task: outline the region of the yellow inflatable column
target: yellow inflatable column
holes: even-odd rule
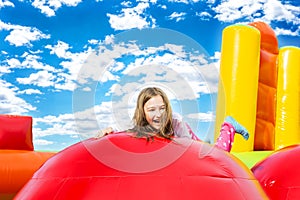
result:
[[[221,52],[220,73],[218,94],[216,112],[215,135],[215,142],[219,134],[219,132],[221,125],[224,121],[225,117],[229,115],[233,117],[249,130],[250,136],[248,141],[245,141],[240,135],[236,134],[232,150],[237,152],[248,151],[252,151],[254,147],[254,138],[256,115],[259,70],[260,54],[260,33],[256,28],[245,25],[231,25],[223,30]]]
[[[300,77],[300,49],[296,47],[284,47],[279,50],[278,63],[278,75],[277,98],[276,114],[275,135],[275,150],[294,144],[300,143]]]

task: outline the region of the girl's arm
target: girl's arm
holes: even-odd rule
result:
[[[96,138],[100,138],[106,135],[113,133],[115,131],[111,128],[113,127],[108,127],[106,128],[101,130],[96,133],[98,134],[94,137]]]
[[[190,126],[187,123],[183,121],[181,116],[180,115],[175,113],[174,115],[173,113],[173,118],[172,125],[173,123],[174,136],[177,137],[187,137],[191,139],[200,141],[200,140],[192,130]]]

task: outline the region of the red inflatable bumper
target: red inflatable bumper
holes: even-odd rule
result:
[[[136,200],[141,199],[148,200],[173,199],[229,199],[233,200],[250,199],[267,199],[259,183],[245,165],[233,156],[223,151],[204,143],[184,139],[172,142],[155,138],[152,142],[142,138],[138,139],[124,133],[120,133],[107,136],[100,139],[90,139],[71,146],[53,156],[37,171],[33,177],[18,194],[15,199],[57,199],[125,199]]]
[[[299,157],[300,153],[300,145],[295,145],[286,147],[273,153],[265,159],[257,164],[251,169],[258,180],[261,184],[267,195],[273,200],[293,200],[300,199],[300,161]]]

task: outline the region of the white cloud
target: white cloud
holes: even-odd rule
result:
[[[98,56],[94,63],[92,56],[91,57],[93,50],[89,47],[85,48],[82,52],[76,52],[74,53],[70,51],[72,47],[68,44],[59,40],[56,45],[46,45],[45,48],[50,50],[50,54],[56,55],[59,58],[63,60],[59,63],[62,68],[55,68],[51,66],[44,63],[41,57],[37,54],[44,53],[40,51],[34,52],[38,55],[35,55],[25,52],[22,56],[5,60],[3,62],[0,75],[6,73],[12,73],[11,69],[15,68],[24,69],[35,69],[36,72],[33,73],[27,77],[18,78],[17,81],[22,84],[33,85],[41,87],[53,87],[60,90],[68,90],[73,91],[75,88],[75,83],[78,78],[78,73],[86,68],[88,68],[87,72],[90,74],[86,77],[90,79],[92,75],[94,81],[95,79],[97,82],[99,78],[99,74],[95,73],[94,68],[97,72],[101,61],[104,69],[113,59],[114,52],[107,51],[108,55],[104,53],[102,59]],[[102,74],[102,81],[117,80],[118,76],[114,76],[108,71]],[[107,37],[103,44],[105,45],[111,43],[111,37]],[[103,51],[106,51],[105,47]],[[91,65],[88,65],[90,61]]]
[[[68,72],[63,72],[63,70],[55,68],[40,61],[41,58],[37,55],[27,54],[29,53],[24,53],[19,59],[15,58],[12,58],[2,61],[7,64],[1,66],[1,73],[11,73],[13,68],[17,68],[22,70],[29,69],[33,69],[38,72],[32,73],[27,77],[23,78],[17,78],[17,81],[21,84],[31,85],[35,85],[41,87],[53,87],[60,90],[66,90],[73,91],[75,87],[74,79],[76,81],[76,74],[73,74],[67,69]],[[74,61],[72,66],[72,60],[67,62],[70,66],[77,67],[78,71],[82,64],[76,66]],[[73,55],[69,57],[71,58],[75,57],[80,59],[80,56],[77,57]],[[71,72],[75,71],[74,68]],[[28,93],[28,91],[25,92]]]
[[[201,20],[209,20],[212,16],[210,13],[206,12],[200,12],[198,13],[197,11],[196,16],[199,16]]]
[[[81,89],[83,90],[81,91],[90,92],[92,91],[90,87],[86,87]]]
[[[50,50],[50,54],[54,54],[55,55],[59,58],[63,59],[63,60],[60,64],[66,72],[64,74],[63,72],[56,74],[58,76],[57,80],[60,80],[60,83],[58,82],[55,83],[55,87],[58,89],[68,90],[72,90],[71,91],[75,89],[75,82],[78,78],[78,73],[86,66],[86,62],[94,51],[90,48],[87,48],[87,49],[81,52],[72,53],[70,50],[72,47],[68,44],[62,41],[58,41],[58,42],[55,46],[50,45],[46,45],[45,49],[46,48]],[[94,44],[97,41],[93,41]],[[96,77],[96,80],[98,80],[98,77]],[[94,74],[93,72],[90,73]]]
[[[183,17],[187,14],[183,12],[180,13],[174,12],[168,17],[171,21],[172,20],[175,19],[176,21],[177,22],[185,19],[185,17]]]
[[[11,2],[7,0],[2,1],[4,0],[0,0],[0,9],[8,6],[13,7],[14,7],[14,4]]]
[[[295,6],[289,3],[285,3],[284,1],[276,0],[257,0],[259,1],[253,0],[248,1],[232,0],[227,0],[220,3],[220,4],[212,8],[216,14],[214,17],[220,21],[227,22],[233,22],[237,20],[259,21],[264,21],[265,23],[270,24],[273,22],[284,22],[291,25],[299,26],[300,22],[300,6]],[[283,34],[295,36],[296,33],[299,34],[299,32],[283,31],[281,27],[278,27],[278,33]]]
[[[109,18],[109,22],[112,28],[116,30],[126,30],[136,28],[141,29],[143,28],[154,27],[155,21],[152,17],[147,18],[144,13],[147,8],[149,8],[149,3],[140,2],[136,7],[130,8],[124,8],[121,10],[121,14],[117,15],[111,14],[108,13],[107,15]],[[146,21],[150,19],[150,22]],[[153,24],[151,27],[151,23]]]
[[[182,3],[187,4],[190,2],[187,0],[168,0],[169,2],[174,3]]]
[[[66,43],[61,41],[57,41],[59,42],[55,45],[54,46],[48,45],[45,46],[46,49],[51,49],[50,54],[54,54],[57,55],[58,58],[71,58],[72,55],[71,52],[66,51],[70,49],[70,48],[69,44]]]
[[[29,69],[42,70],[46,70],[52,72],[57,72],[58,70],[51,66],[44,63],[40,61],[41,57],[37,55],[33,55],[26,52],[19,58],[10,58],[6,60],[3,60],[2,62],[7,64],[7,67],[10,69],[18,68],[21,69]]]
[[[47,65],[47,64],[42,62],[40,57],[38,55],[34,55],[26,53],[24,54],[20,57],[25,59],[21,62],[21,64],[20,68],[34,69],[37,70],[46,70],[51,72],[55,72],[58,70],[53,67],[54,66]],[[11,67],[13,67],[12,65]]]
[[[10,73],[12,68],[16,68],[21,66],[21,64],[19,60],[15,58],[13,58],[6,60],[2,61],[2,63],[6,63],[6,65],[2,65],[1,67],[1,71],[0,73]]]
[[[0,99],[0,113],[5,114],[24,114],[30,111],[32,111],[36,110],[36,107],[34,107],[30,104],[21,98],[17,96],[17,92],[19,91],[19,88],[16,87],[11,84],[0,79],[0,92],[1,90]]]
[[[18,94],[25,94],[29,95],[34,94],[41,94],[43,93],[39,90],[35,89],[24,89],[26,90],[19,91]]]
[[[210,58],[214,60],[219,60],[221,57],[221,52],[218,51],[214,53],[213,57]]]
[[[263,20],[267,22],[278,21],[284,21],[289,22],[295,24],[300,24],[300,18],[299,20],[300,11],[300,7],[287,4],[283,4],[281,1],[277,0],[266,0],[263,6],[264,13]]]
[[[47,71],[38,71],[37,73],[33,73],[28,76],[30,77],[24,78],[17,78],[16,80],[21,84],[29,84],[36,85],[40,87],[47,87],[52,86],[54,85],[54,81],[55,77],[52,73],[50,73]]]
[[[54,143],[53,141],[50,141],[42,139],[35,139],[33,140],[34,146],[38,145],[42,145],[42,146],[46,145],[50,145]]]
[[[92,40],[88,40],[89,44],[98,44],[99,42],[99,41],[95,39],[90,39]]]
[[[55,16],[55,11],[54,9],[49,7],[50,6],[45,5],[45,1],[39,0],[35,0],[37,1],[33,1],[32,6],[39,9],[40,10],[42,14],[44,14],[49,17]]]
[[[152,81],[161,82],[171,88],[181,86],[181,92],[176,91],[181,95],[176,97],[179,99],[188,99],[196,97],[201,93],[214,93],[217,91],[218,73],[218,68],[212,63],[208,63],[208,62],[203,55],[189,55],[179,46],[167,44],[163,47],[158,47],[157,51],[164,49],[172,52],[172,54],[168,53],[161,55],[151,56],[137,59],[126,67],[123,72],[125,77],[121,77],[121,80],[128,79],[128,76],[141,76],[143,73],[143,78],[140,79],[140,83],[146,83]],[[194,95],[188,93],[192,91]],[[186,88],[191,86],[191,89]]]
[[[176,92],[181,95],[176,98],[183,99],[189,99],[199,97],[200,93],[214,93],[217,91],[218,71],[218,67],[214,66],[215,63],[209,63],[206,56],[196,54],[200,52],[188,53],[181,45],[169,44],[167,43],[162,46],[145,48],[139,49],[141,48],[132,42],[128,44],[123,43],[115,44],[111,37],[109,40],[109,46],[104,45],[100,47],[101,51],[93,56],[90,56],[80,72],[77,80],[81,83],[84,89],[85,84],[89,84],[91,80],[104,82],[111,81],[122,82],[122,91],[119,91],[114,87],[104,95],[111,95],[109,94],[120,96],[131,92],[125,90],[127,84],[131,84],[131,82],[136,82],[136,80],[132,81],[134,77],[139,77],[138,82],[131,88],[135,89],[148,82],[154,82],[163,84],[170,88],[180,88],[180,91]],[[132,56],[136,57],[131,63],[123,64],[121,57],[126,60],[126,56]],[[102,44],[106,44],[105,40]],[[165,51],[167,53],[161,53]]]
[[[48,136],[56,136],[60,135],[78,139],[83,140],[96,136],[98,131],[105,128],[109,127],[113,127],[114,130],[124,130],[123,122],[130,123],[130,120],[126,114],[127,111],[120,116],[123,118],[119,118],[114,115],[114,111],[117,111],[119,113],[124,111],[126,105],[117,104],[113,106],[112,102],[101,102],[100,104],[88,109],[84,110],[80,112],[72,113],[61,114],[57,116],[49,115],[43,117],[37,118],[33,118],[33,141],[35,145],[49,145],[54,144],[53,142],[45,139],[44,138]],[[64,145],[62,141],[60,145]],[[116,107],[120,105],[123,107]],[[132,126],[128,126],[128,128]],[[40,128],[45,127],[47,128]]]
[[[133,4],[132,3],[131,1],[125,1],[121,2],[121,5],[125,7],[129,7]]]
[[[21,26],[19,25],[14,25],[5,23],[0,20],[0,31],[3,30],[10,31],[9,35],[5,37],[5,39],[4,40],[9,42],[11,45],[20,46],[27,45],[32,46],[31,42],[36,41],[42,39],[46,39],[50,38],[50,35],[45,34],[36,28],[32,27]]]
[[[300,27],[295,31],[294,31],[287,29],[280,28],[276,27],[274,31],[275,31],[275,33],[277,36],[281,35],[285,35],[296,36],[300,35]]]
[[[167,6],[165,5],[160,5],[158,6],[165,10],[167,9]]]
[[[201,122],[211,122],[215,120],[215,116],[212,112],[208,112],[206,113],[193,113],[189,114],[186,116],[187,118],[199,120]]]
[[[232,22],[238,19],[244,18],[244,17],[250,20],[254,19],[253,18],[252,14],[257,12],[257,11],[262,9],[263,6],[261,1],[249,0],[251,1],[228,0],[227,1],[223,1],[222,3],[212,9],[216,12],[216,14],[215,19],[216,17],[219,21]]]
[[[57,73],[56,75],[55,84],[54,82],[54,87],[59,90],[65,90],[72,91],[76,88],[76,84],[74,82],[74,76],[70,75],[72,74],[64,73]]]
[[[214,4],[216,0],[207,0],[206,2],[210,4]]]
[[[38,138],[51,135],[56,135],[54,134],[61,135],[76,135],[76,129],[74,119],[74,115],[72,114],[61,114],[57,116],[48,115],[41,118],[34,118],[33,123],[34,121],[33,125],[35,132],[35,137]],[[49,127],[42,130],[38,128],[40,126],[45,126]]]
[[[123,55],[131,52],[136,50],[138,46],[134,45],[114,44],[114,41],[112,37],[107,37],[100,45],[99,51],[92,52],[81,67],[76,80],[80,85],[84,84],[89,83],[89,80],[93,81],[97,81],[104,82],[111,80],[117,80],[119,79],[118,75],[112,75],[112,73],[121,68],[121,64],[116,64],[116,59],[121,57]],[[106,70],[110,67],[111,72]],[[113,47],[113,49],[109,48]]]
[[[186,0],[168,0],[169,2],[174,3],[185,3],[183,4],[196,3],[200,1],[201,0],[190,0],[192,1]]]
[[[9,66],[5,65],[0,65],[1,69],[0,73],[0,77],[4,74],[11,73],[11,68],[10,70]]]
[[[84,63],[85,61],[92,52],[92,49],[88,48],[88,49],[78,53],[73,53],[70,51],[69,50],[71,49],[70,45],[62,41],[57,41],[59,42],[55,45],[54,46],[50,45],[47,45],[44,47],[50,50],[50,54],[54,54],[59,58],[66,59],[60,63],[61,66],[68,70],[73,77],[72,81],[73,80],[75,80],[78,72]]]
[[[71,7],[74,7],[78,5],[82,0],[35,0],[32,2],[32,6],[39,9],[40,11],[48,17],[50,17],[55,16],[55,12],[61,7],[64,5]]]
[[[61,114],[57,116],[49,115],[39,118],[34,118],[33,122],[33,126],[34,138],[36,140],[40,139],[46,136],[55,135],[68,135],[73,137],[78,136],[82,139],[90,138],[97,135],[97,131],[113,125],[112,106],[112,102],[102,102],[101,104],[85,110],[75,113],[71,113]],[[43,129],[39,127],[48,127]]]

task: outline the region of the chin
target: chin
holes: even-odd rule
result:
[[[155,129],[159,130],[161,127],[162,126],[156,125],[152,125]]]

